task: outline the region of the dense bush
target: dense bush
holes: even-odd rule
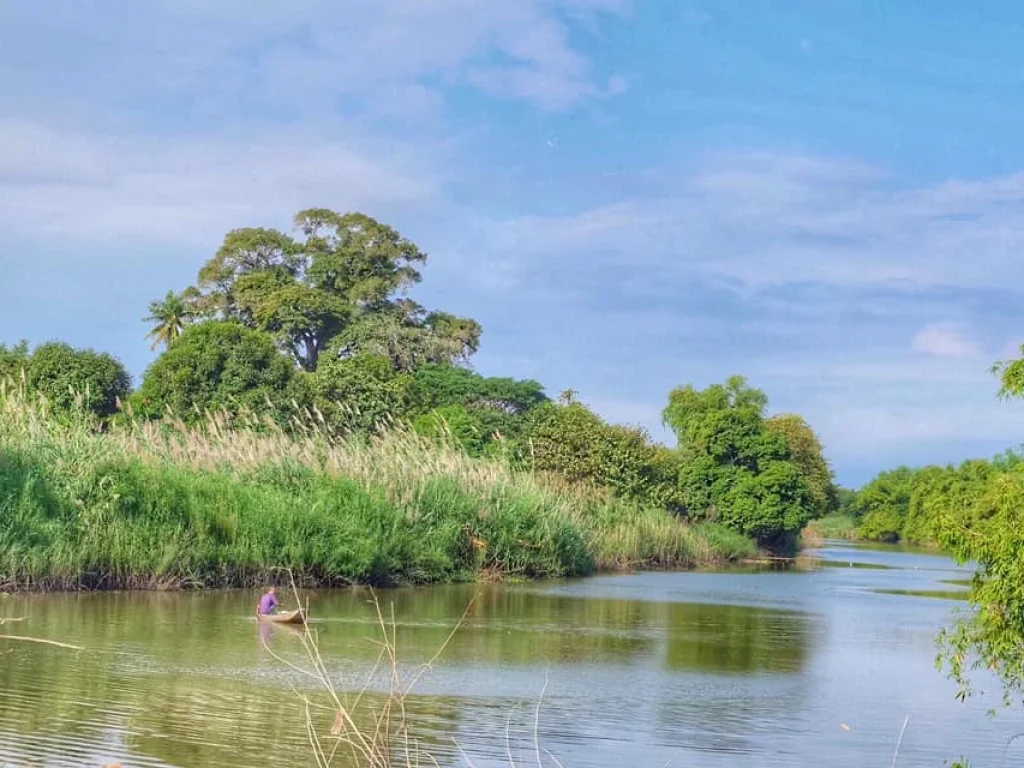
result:
[[[271,336],[233,322],[210,321],[188,327],[162,355],[147,370],[141,387],[133,396],[131,402],[138,413],[155,419],[170,413],[191,423],[201,420],[207,412],[214,411],[238,414],[249,411],[284,423],[289,415],[311,403],[308,381],[289,359],[279,352]]]
[[[321,356],[316,372],[310,376],[316,407],[331,427],[345,434],[372,433],[388,426],[407,412],[409,377],[397,372],[388,358],[374,355],[358,355],[348,358],[340,357],[331,349]]]
[[[88,349],[76,349],[63,342],[51,342],[38,346],[32,353],[24,342],[11,348],[0,345],[0,381],[25,384],[29,391],[45,397],[52,409],[58,413],[69,413],[80,409],[99,417],[108,417],[114,414],[130,392],[131,379],[121,362],[111,355]]]
[[[747,386],[742,378],[734,377],[724,384],[698,390],[690,386],[674,390],[664,414],[665,423],[672,428],[686,457],[680,476],[680,483],[688,514],[694,518],[720,521],[740,532],[772,546],[788,546],[814,514],[815,504],[801,467],[793,462],[787,437],[781,431],[769,428],[764,415],[767,399],[763,393]]]
[[[570,482],[589,483],[607,487],[623,497],[667,508],[680,508],[681,500],[678,486],[679,458],[677,453],[653,444],[641,429],[610,425],[580,403],[559,404],[547,403],[532,410],[524,435],[524,449],[534,470],[560,475]]]

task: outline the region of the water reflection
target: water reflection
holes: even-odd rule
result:
[[[669,631],[665,663],[670,669],[722,673],[742,673],[759,672],[798,673],[807,660],[810,648],[809,638],[813,627],[812,617],[803,613],[729,605],[699,604],[668,604],[666,608]]]
[[[464,623],[406,707],[420,735],[445,765],[459,762],[451,740],[457,738],[479,768],[506,764],[510,747],[520,764],[534,763],[534,709],[541,687],[549,681],[540,722],[541,741],[568,766],[696,764],[734,766],[819,764],[824,754],[834,766],[880,764],[891,758],[893,732],[908,712],[927,725],[928,734],[908,733],[900,766],[923,766],[968,751],[980,763],[999,754],[1006,731],[1020,725],[984,718],[985,705],[961,707],[932,665],[934,633],[947,621],[951,603],[917,596],[951,591],[965,575],[940,558],[889,551],[862,552],[841,547],[835,558],[884,568],[826,568],[800,572],[642,574],[545,585],[489,586],[467,585],[381,593],[385,622],[393,621],[403,674],[432,658],[464,613]],[[64,765],[69,764],[195,767],[309,764],[302,695],[309,697],[318,733],[329,731],[334,713],[316,684],[273,657],[301,664],[305,657],[300,629],[257,622],[251,614],[256,593],[227,591],[201,594],[134,593],[7,598],[0,605],[3,614],[26,616],[18,631],[85,646],[86,652],[0,643],[0,765]],[[379,617],[365,590],[309,593],[313,629],[332,679],[350,699],[361,689],[381,650]],[[387,676],[379,673],[363,703],[379,708]]]

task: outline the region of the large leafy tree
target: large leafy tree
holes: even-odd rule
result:
[[[89,349],[76,349],[63,342],[51,342],[38,346],[28,359],[26,378],[29,389],[45,396],[54,408],[60,411],[83,409],[101,417],[111,416],[117,411],[119,402],[124,400],[130,391],[131,379],[121,362],[114,356]]]
[[[780,434],[786,439],[792,460],[799,470],[808,488],[814,507],[814,517],[820,517],[837,510],[839,503],[838,492],[831,467],[825,458],[823,448],[815,432],[802,416],[795,414],[780,414],[767,419],[766,424],[769,430]]]
[[[542,385],[534,380],[518,380],[506,377],[484,377],[463,367],[441,364],[429,364],[420,367],[414,372],[411,395],[415,406],[424,411],[450,405],[462,405],[473,408],[491,408],[512,414],[520,414],[548,401]]]
[[[422,366],[457,362],[464,363],[478,350],[481,328],[475,321],[439,312],[427,312],[414,302],[403,300],[361,315],[338,335],[339,351],[344,355],[363,353],[387,357],[399,371],[413,371]]]
[[[748,386],[745,378],[734,376],[725,383],[699,390],[691,386],[678,388],[671,393],[662,418],[676,434],[681,449],[687,458],[680,473],[680,482],[688,512],[693,517],[719,520],[739,531],[769,545],[787,545],[812,516],[814,505],[805,478],[792,459],[788,441],[783,434],[768,427],[764,414],[768,399],[762,391]]]
[[[200,419],[208,412],[226,412],[233,415],[247,412],[258,417],[268,416],[281,424],[310,404],[308,383],[304,375],[278,350],[271,335],[232,322],[210,321],[188,326],[178,339],[147,370],[142,385],[132,398],[133,407],[142,414],[158,418],[171,412],[188,422]]]
[[[516,451],[532,409],[549,401],[542,386],[534,380],[517,380],[505,377],[485,377],[463,367],[449,364],[427,364],[419,367],[412,373],[409,390],[409,409],[416,418],[416,429],[424,434],[453,436],[462,447],[472,454],[503,448]]]
[[[481,330],[474,321],[424,309],[406,296],[407,290],[422,279],[418,267],[426,262],[428,256],[396,230],[361,213],[340,213],[325,209],[308,209],[295,215],[297,238],[273,229],[249,228],[230,231],[214,257],[200,270],[198,285],[189,299],[189,310],[200,316],[232,320],[273,335],[278,345],[308,372],[316,370],[320,357],[330,345],[344,358],[363,353],[389,357],[398,370],[410,370],[426,362],[462,361],[477,349]]]

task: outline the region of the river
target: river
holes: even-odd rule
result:
[[[424,747],[444,765],[462,765],[455,741],[477,768],[514,765],[537,765],[535,738],[567,768],[630,766],[890,766],[905,717],[909,717],[897,764],[935,768],[964,754],[977,766],[998,766],[1008,737],[1024,728],[1019,710],[985,714],[999,703],[996,689],[963,705],[954,699],[955,687],[934,669],[935,637],[959,606],[957,582],[970,575],[945,558],[925,554],[831,545],[814,553],[820,567],[784,571],[649,573],[523,585],[464,585],[385,591],[379,597],[389,623],[393,612],[400,673],[408,679],[440,649],[472,600],[461,626],[408,699],[409,718]],[[0,641],[0,766],[178,766],[190,768],[314,765],[300,693],[327,704],[316,683],[285,663],[305,664],[300,636],[292,629],[261,627],[251,618],[257,592],[57,594],[0,598],[0,616],[25,618],[0,630],[73,644],[85,650]],[[379,655],[380,627],[367,591],[306,592],[323,661],[339,690],[358,691]],[[329,732],[334,715],[314,706],[312,716],[320,734]],[[1011,745],[1006,765],[1024,761],[1024,744]],[[379,690],[385,682],[379,674],[370,684]],[[363,701],[373,707],[381,700],[372,694]]]

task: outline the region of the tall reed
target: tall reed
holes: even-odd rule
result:
[[[103,426],[83,416],[55,416],[43,401],[8,383],[0,385],[0,521],[0,588],[142,588],[252,585],[272,580],[277,568],[290,568],[302,585],[361,583],[378,585],[473,578],[482,573],[529,578],[577,576],[599,570],[649,567],[678,568],[753,554],[748,541],[720,530],[687,526],[666,512],[623,503],[596,489],[571,487],[516,469],[501,459],[472,459],[449,445],[396,428],[372,439],[329,434],[315,413],[299,415],[288,433],[268,419],[229,420],[222,414],[207,414],[197,427],[172,417],[153,423],[126,416]]]

